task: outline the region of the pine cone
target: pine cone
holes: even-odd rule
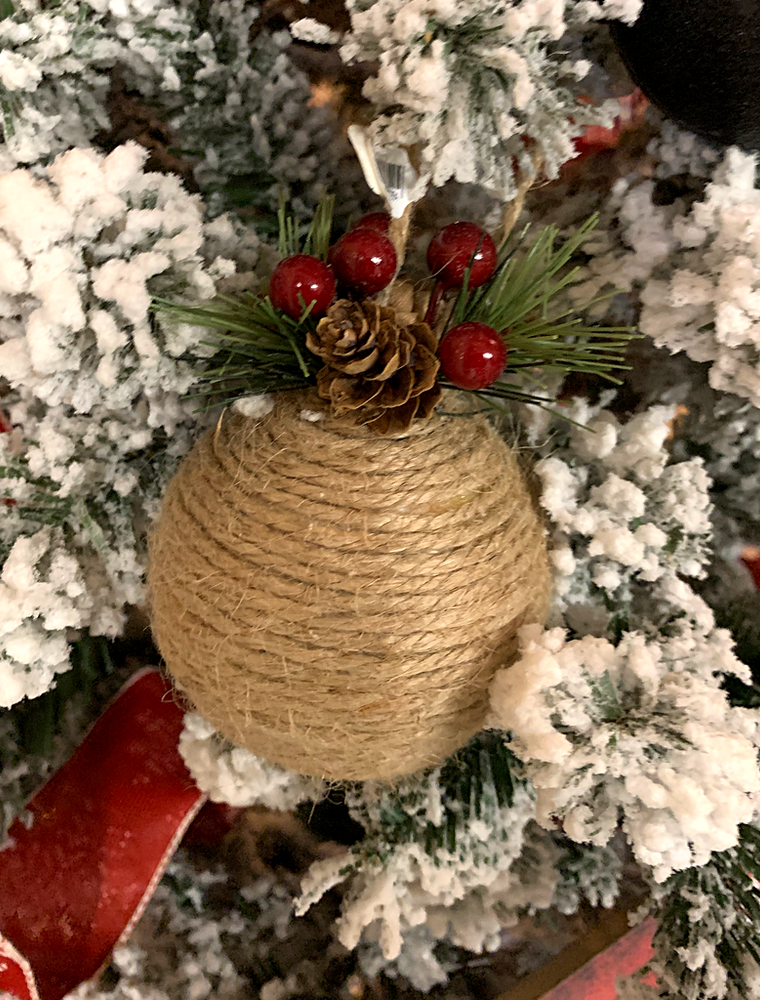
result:
[[[319,396],[330,401],[333,414],[367,426],[380,435],[399,433],[408,429],[414,419],[429,418],[442,393],[437,380],[439,364],[436,354],[437,340],[429,326],[411,313],[399,312],[370,300],[359,302],[339,299],[320,321],[315,331],[307,335],[307,347],[326,362],[317,377]]]

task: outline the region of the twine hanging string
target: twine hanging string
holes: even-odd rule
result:
[[[526,169],[518,164],[516,168],[516,190],[515,197],[504,205],[499,228],[494,238],[497,247],[500,251],[506,243],[523,209],[528,192],[539,179],[544,163],[544,157],[540,147],[534,146],[530,152],[532,169]]]
[[[499,227],[493,237],[499,252],[504,247],[523,209],[528,192],[540,177],[544,162],[544,157],[540,147],[534,146],[530,152],[531,167],[527,169],[517,164],[515,168],[516,178],[516,190],[514,198],[504,204]],[[406,206],[402,215],[397,218],[391,218],[388,235],[394,245],[397,256],[397,264],[394,278],[388,287],[377,297],[383,305],[391,304],[400,294],[403,298],[403,291],[399,291],[399,283],[403,284],[400,273],[404,263],[411,227],[412,218],[416,203],[411,202]],[[427,302],[419,311],[432,324],[442,329],[446,324],[441,318],[440,289],[433,291],[434,305],[428,310],[430,295],[426,296]],[[449,313],[454,303],[449,303],[449,308],[442,311]]]
[[[394,245],[397,255],[397,259],[396,276],[400,272],[405,259],[406,247],[408,240],[412,215],[416,203],[411,202],[405,208],[402,214],[399,218],[391,218],[388,235]]]
[[[400,272],[404,263],[410,231],[412,217],[415,206],[415,202],[410,202],[405,208],[401,216],[397,218],[391,218],[389,225],[388,235],[396,250],[397,260],[394,276],[389,285],[377,296],[377,300],[384,305],[390,304],[396,296],[396,289],[401,281]]]
[[[149,575],[155,636],[171,674],[202,714],[235,743],[298,772],[339,779],[391,779],[438,762],[469,739],[485,722],[489,680],[515,653],[517,628],[544,617],[550,585],[544,533],[513,454],[481,415],[465,416],[458,396],[445,399],[441,412],[397,438],[379,439],[329,418],[315,395],[280,394],[273,411],[259,421],[231,413],[197,445],[171,483],[153,540]]]

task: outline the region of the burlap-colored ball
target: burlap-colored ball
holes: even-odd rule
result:
[[[152,541],[149,576],[154,634],[169,671],[198,711],[233,742],[297,772],[335,779],[391,779],[436,763],[466,742],[485,723],[488,685],[496,669],[514,657],[517,627],[545,616],[550,582],[544,533],[512,451],[471,404],[447,397],[436,415],[397,438],[379,438],[331,419],[316,396],[285,393],[276,398],[274,410],[259,420],[226,411],[216,428],[196,444],[169,487]]]

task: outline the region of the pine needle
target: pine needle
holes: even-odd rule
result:
[[[176,322],[190,323],[215,331],[214,339],[206,343],[220,351],[212,365],[200,374],[195,396],[213,396],[216,403],[226,403],[247,395],[301,388],[313,383],[322,361],[305,349],[306,332],[316,326],[309,306],[297,322],[274,308],[269,298],[245,293],[238,300],[220,295],[209,304],[201,306],[187,306],[160,299],[154,300],[154,307]]]
[[[304,247],[304,252],[315,256],[325,262],[330,248],[335,197],[326,195],[321,198],[305,240]]]
[[[302,241],[301,236],[301,226],[296,216],[288,212],[287,204],[284,194],[280,198],[278,213],[279,233],[278,248],[281,258],[302,253],[315,256],[326,261],[330,246],[335,198],[333,195],[323,195],[318,205],[311,223]]]
[[[20,518],[41,525],[63,527],[72,515],[74,504],[72,497],[62,497],[58,495],[59,485],[46,477],[31,477],[27,466],[17,460],[8,466],[0,466],[0,478],[23,482],[34,488],[23,500],[14,506],[14,510]]]
[[[568,239],[558,245],[559,233],[555,225],[543,228],[531,245],[527,246],[526,229],[505,250],[493,279],[475,291],[468,288],[469,269],[453,311],[449,326],[465,321],[481,322],[502,333],[508,348],[506,378],[511,371],[537,369],[547,373],[584,373],[598,376],[614,384],[621,384],[613,372],[628,369],[624,356],[628,342],[637,335],[628,327],[587,326],[575,310],[556,313],[551,308],[560,294],[577,280],[579,268],[567,266],[598,222],[598,216],[592,216]],[[480,398],[510,399],[542,405],[546,401],[520,390],[503,378],[478,394]],[[586,303],[585,309],[608,297],[604,296]]]
[[[443,764],[438,780],[441,793],[442,816],[438,824],[409,812],[409,800],[391,797],[385,802],[382,813],[383,837],[388,844],[422,841],[428,854],[434,855],[439,850],[456,851],[460,832],[474,816],[480,818],[487,801],[492,809],[509,807],[513,805],[515,788],[519,781],[513,774],[516,761],[501,733],[485,732],[478,735]]]

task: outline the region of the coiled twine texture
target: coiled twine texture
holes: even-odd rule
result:
[[[218,426],[196,445],[170,484],[152,541],[149,576],[154,634],[171,675],[200,713],[233,742],[294,771],[334,779],[392,779],[436,763],[462,745],[485,724],[488,685],[496,669],[515,656],[517,628],[545,616],[550,585],[545,535],[512,452],[481,415],[445,412],[417,424],[401,437],[379,439],[362,428],[345,427],[323,412],[321,419],[304,419],[324,406],[315,397],[288,393],[278,396],[272,412],[258,420],[226,412]],[[441,410],[463,409],[456,399],[446,398]]]

